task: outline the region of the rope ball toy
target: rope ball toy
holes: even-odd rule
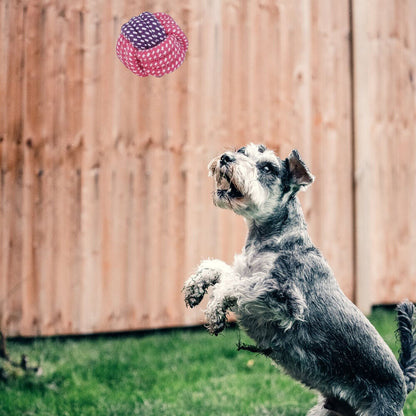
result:
[[[145,12],[132,18],[122,26],[120,35],[117,42],[116,51],[118,57],[125,66],[135,74],[144,77],[151,75],[160,77],[175,70],[183,63],[188,47],[188,40],[185,34],[176,23],[173,18],[164,13],[155,13]]]

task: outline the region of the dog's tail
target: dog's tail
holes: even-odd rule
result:
[[[416,384],[416,324],[414,314],[415,316],[415,306],[407,300],[398,305],[397,310],[398,327],[397,332],[400,340],[401,348],[399,358],[399,363],[404,375],[407,389],[407,393],[409,393],[415,389]]]

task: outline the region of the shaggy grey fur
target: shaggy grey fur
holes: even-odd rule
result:
[[[311,241],[296,193],[313,182],[313,177],[297,152],[293,151],[287,159],[282,160],[264,146],[251,144],[234,152],[228,152],[214,159],[209,166],[210,173],[215,179],[214,203],[219,207],[228,208],[245,217],[248,227],[248,237],[242,253],[236,256],[232,267],[219,260],[205,260],[184,285],[185,302],[190,308],[198,305],[210,286],[214,287],[205,313],[209,331],[216,335],[225,328],[227,311],[231,310],[236,313],[239,324],[255,342],[257,346],[240,346],[254,352],[262,352],[284,368],[287,373],[307,386],[320,392],[321,398],[318,404],[309,412],[307,416],[403,416],[402,410],[406,396],[415,387],[416,373],[416,346],[413,321],[414,306],[407,301],[399,306],[399,333],[402,345],[400,365],[389,348],[375,329],[355,305],[343,294],[327,262]]]

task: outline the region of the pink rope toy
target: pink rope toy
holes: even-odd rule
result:
[[[160,77],[175,70],[183,63],[188,47],[188,40],[185,34],[175,22],[173,18],[164,13],[154,13],[144,12],[138,16],[134,17],[122,26],[120,35],[117,42],[116,51],[118,57],[127,68],[137,75],[144,77],[151,75]]]

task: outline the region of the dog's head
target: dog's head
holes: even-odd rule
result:
[[[263,145],[249,144],[234,152],[228,151],[210,161],[208,168],[210,176],[215,178],[215,190],[213,195],[214,203],[218,207],[231,209],[235,212],[248,218],[260,218],[269,216],[277,210],[284,207],[293,195],[313,182],[314,178],[296,150],[292,151],[286,159],[282,160]]]

